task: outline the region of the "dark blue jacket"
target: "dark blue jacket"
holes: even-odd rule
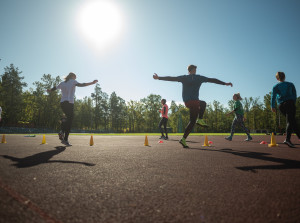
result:
[[[271,107],[274,108],[275,108],[275,101],[277,98],[277,103],[280,104],[284,102],[290,100],[294,100],[292,101],[296,102],[296,96],[297,98],[296,91],[294,84],[290,82],[279,82],[273,87],[271,97]]]
[[[225,85],[225,83],[217,79],[213,78],[207,78],[207,77],[195,74],[192,74],[188,75],[184,75],[176,77],[159,77],[159,80],[174,81],[181,82],[183,87],[182,90],[182,97],[184,102],[186,102],[192,100],[199,100],[199,91],[201,84],[206,82],[219,84],[224,85]]]

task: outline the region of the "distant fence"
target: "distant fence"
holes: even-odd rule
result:
[[[14,134],[31,133],[56,133],[56,131],[52,129],[46,128],[31,128],[15,127],[0,127],[0,133],[5,134]]]
[[[0,127],[0,134],[29,134],[48,133],[57,133],[58,131],[58,130],[47,128],[34,128],[16,127]],[[116,132],[112,130],[106,130],[102,129],[98,130],[90,130],[84,129],[86,130],[77,129],[73,129],[72,128],[71,133],[119,133],[121,132]],[[168,127],[167,130],[170,133],[172,133],[172,128]],[[161,131],[158,129],[155,131],[154,132],[158,133]]]
[[[53,129],[47,128],[32,128],[14,127],[0,127],[0,133],[3,134],[29,134],[36,133],[34,134],[43,133],[57,133],[58,131]],[[109,131],[103,130],[81,130],[73,129],[72,128],[71,133],[109,133]]]

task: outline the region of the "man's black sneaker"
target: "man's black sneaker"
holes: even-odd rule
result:
[[[168,136],[165,136],[164,139],[167,140],[168,140]]]
[[[73,145],[68,142],[70,141],[63,140],[62,139],[61,143],[67,146],[71,146]]]
[[[165,139],[165,136],[162,136],[158,139]]]
[[[64,134],[61,130],[58,134],[60,140],[63,140],[64,138]]]
[[[287,145],[292,148],[295,148],[295,146],[292,142],[291,144],[291,141],[285,140],[283,143]]]

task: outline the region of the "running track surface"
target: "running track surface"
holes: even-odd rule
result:
[[[42,136],[32,138],[21,135],[6,135],[7,144],[0,144],[0,222],[217,222],[252,222],[300,222],[300,145],[295,136],[291,140],[298,143],[297,148],[289,148],[280,142],[284,140],[283,136],[275,137],[279,146],[272,148],[259,144],[262,140],[270,143],[270,136],[255,136],[253,141],[244,143],[245,136],[235,136],[232,142],[228,142],[221,136],[208,136],[208,140],[213,142],[211,147],[203,147],[204,136],[192,136],[188,138],[189,149],[183,149],[178,142],[181,136],[171,136],[169,140],[159,144],[157,135],[148,137],[150,146],[144,146],[144,136],[94,136],[94,146],[89,146],[90,136],[69,136],[73,147],[63,147],[56,136],[46,136],[46,144],[41,146]]]

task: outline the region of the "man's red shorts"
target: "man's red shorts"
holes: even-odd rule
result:
[[[200,100],[191,100],[186,102],[185,101],[185,106],[190,109],[193,110],[200,110]]]

